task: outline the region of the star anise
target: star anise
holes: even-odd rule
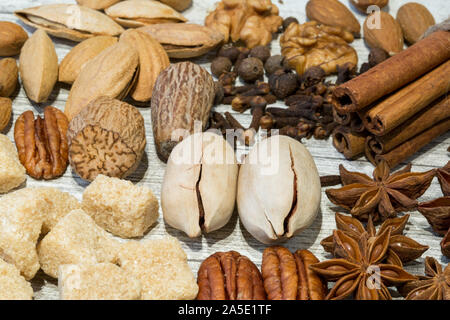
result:
[[[367,220],[370,214],[375,222],[394,217],[401,211],[409,211],[417,207],[417,199],[428,189],[435,174],[435,170],[431,170],[426,172],[421,173],[411,172],[411,164],[393,174],[390,174],[390,169],[386,162],[382,160],[373,172],[373,179],[366,175],[361,173],[347,171],[341,164],[339,168],[343,187],[336,189],[327,189],[326,193],[330,201],[337,205],[349,210],[352,215],[360,220]]]
[[[400,293],[408,300],[450,300],[450,267],[447,265],[443,271],[442,267],[435,258],[430,257],[426,257],[425,262],[425,276],[421,276],[416,280],[409,282],[399,289]]]
[[[446,234],[442,240],[440,244],[441,246],[441,250],[442,254],[449,258],[450,258],[450,227]]]
[[[450,227],[450,195],[445,197],[438,198],[431,201],[420,203],[418,207],[418,211],[424,216],[432,227],[435,232],[440,235],[444,235]]]
[[[437,170],[437,176],[444,196],[450,196],[450,160],[444,167]]]
[[[340,230],[348,236],[357,241],[363,233],[367,232],[370,238],[376,237],[382,234],[386,229],[390,229],[389,247],[386,258],[387,262],[401,266],[405,263],[412,261],[420,257],[429,247],[421,244],[410,238],[402,234],[410,216],[407,214],[402,217],[389,219],[385,220],[379,228],[377,232],[370,216],[366,227],[365,229],[361,222],[354,218],[337,213],[336,212],[335,217],[337,229]],[[335,254],[335,245],[333,235],[332,235],[320,241],[325,251]]]
[[[398,265],[387,263],[382,263],[386,258],[389,247],[389,242],[391,229],[387,228],[379,235],[375,237],[369,237],[368,233],[364,232],[357,241],[340,230],[334,230],[335,250],[341,258],[336,258],[311,265],[310,268],[329,282],[336,282],[325,299],[343,299],[352,295],[359,300],[390,300],[391,296],[387,287],[402,285],[417,278],[405,271]]]

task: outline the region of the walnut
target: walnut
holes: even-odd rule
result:
[[[243,40],[248,48],[252,48],[261,45],[268,45],[272,39],[272,33],[277,32],[284,20],[279,15],[279,11],[277,6],[272,4],[271,0],[222,0],[217,6],[215,10],[208,15],[205,20],[205,25],[220,32],[224,35],[225,42]]]
[[[68,127],[68,120],[64,113],[56,108],[49,106],[44,109],[44,119],[39,116],[35,119],[32,111],[26,111],[16,120],[14,131],[14,137],[19,156],[20,161],[26,169],[28,175],[36,179],[52,179],[62,175],[65,171],[67,167],[68,157],[68,144],[66,134]]]
[[[146,143],[144,121],[142,116],[136,108],[126,103],[107,97],[99,97],[91,102],[78,114],[70,122],[67,135],[69,144],[69,160],[73,169],[81,178],[91,181],[101,174],[113,177],[124,178],[133,172],[137,167],[142,157]]]
[[[338,65],[342,65],[346,63],[350,63],[356,66],[358,60],[356,50],[349,45],[354,39],[353,35],[339,27],[334,27],[322,25],[315,21],[311,21],[303,24],[291,23],[280,39],[280,44],[282,49],[282,53],[288,60],[290,65],[295,68],[299,75],[303,74],[305,70],[313,66],[320,66],[327,74],[336,73]]]

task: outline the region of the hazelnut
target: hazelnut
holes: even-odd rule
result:
[[[212,74],[218,78],[224,73],[227,72],[231,71],[232,65],[231,60],[225,57],[218,57],[213,60],[213,61],[211,65],[211,70]]]
[[[267,46],[259,45],[261,46],[257,46],[252,49],[251,50],[249,54],[250,57],[254,57],[260,59],[264,64],[271,55],[270,48]]]
[[[299,21],[294,17],[289,17],[285,19],[284,20],[282,24],[283,31],[287,31],[286,30],[291,23],[297,23],[298,25]]]
[[[259,79],[263,76],[264,72],[263,62],[259,59],[254,57],[250,57],[245,59],[240,63],[238,70],[238,74],[244,81],[249,82],[253,82]]]
[[[284,68],[284,60],[283,56],[279,55],[275,55],[270,57],[269,57],[265,63],[264,67],[268,75],[272,74],[276,71]]]
[[[271,90],[276,97],[281,100],[294,93],[298,86],[297,80],[297,76],[293,73],[289,72],[288,73],[281,69],[272,74],[269,78],[269,85]]]
[[[232,45],[228,44],[227,44],[223,46],[222,47],[219,51],[217,56],[219,57],[223,57],[227,58],[233,63],[235,63],[238,57],[241,52],[240,50]]]

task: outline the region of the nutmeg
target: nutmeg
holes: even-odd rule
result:
[[[246,82],[253,82],[259,79],[263,76],[264,72],[264,67],[262,61],[259,59],[254,57],[250,57],[245,59],[240,63],[238,70],[238,75]]]
[[[144,120],[137,108],[124,102],[108,97],[103,96],[92,101],[75,116],[70,122],[67,134],[69,145],[69,160],[73,170],[83,179],[91,181],[101,174],[112,177],[124,178],[131,174],[137,167],[142,157],[146,143]]]

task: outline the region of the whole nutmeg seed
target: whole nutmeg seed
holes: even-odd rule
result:
[[[320,205],[321,191],[320,178],[314,161],[310,153],[301,143],[294,139],[286,136],[276,135],[258,142],[249,153],[240,168],[238,180],[237,203],[239,215],[242,223],[249,233],[263,243],[267,244],[290,238],[312,224],[317,214]]]
[[[268,46],[264,46],[260,45],[261,46],[257,46],[252,49],[251,50],[249,54],[250,57],[254,57],[260,59],[264,64],[271,55],[270,49]]]
[[[231,44],[227,44],[223,46],[222,47],[219,51],[217,56],[222,57],[228,58],[232,63],[236,62],[237,59],[241,52],[240,50]]]
[[[298,86],[297,77],[294,73],[289,72],[285,72],[282,70],[278,70],[269,77],[269,85],[271,90],[276,97],[281,100],[292,94],[296,91]]]
[[[265,70],[268,75],[272,74],[276,71],[280,69],[284,69],[284,57],[281,55],[274,55],[267,59],[267,60],[264,66]]]
[[[238,75],[246,82],[253,82],[257,80],[263,76],[264,72],[264,67],[262,61],[259,59],[254,57],[250,57],[245,59],[240,63],[238,70]]]
[[[287,31],[286,30],[291,23],[297,23],[298,25],[299,21],[294,17],[289,17],[283,20],[283,24],[282,25],[283,31]]]
[[[217,57],[212,61],[211,66],[211,71],[214,76],[218,78],[224,73],[231,71],[232,66],[232,62],[228,58],[224,57]]]
[[[186,233],[190,237],[199,237],[202,231],[211,232],[224,226],[229,220],[234,210],[235,203],[238,167],[233,148],[219,135],[209,132],[196,133],[186,138],[174,148],[168,160],[163,182],[161,194],[161,205],[165,221],[171,226]]]

